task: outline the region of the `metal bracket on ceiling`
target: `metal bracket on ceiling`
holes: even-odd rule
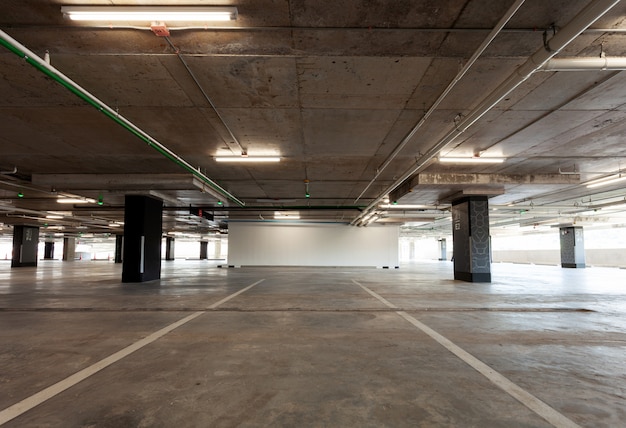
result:
[[[153,33],[157,36],[162,37],[166,37],[170,36],[170,34],[169,30],[164,22],[152,22],[150,28]]]
[[[557,28],[553,22],[549,27],[544,30],[543,35],[543,41],[544,49],[548,52],[553,52],[553,50],[550,46],[549,44],[549,40],[547,38],[548,34],[548,30],[552,30],[552,34],[553,38],[555,36],[557,32]]]

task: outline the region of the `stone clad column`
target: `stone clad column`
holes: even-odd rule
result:
[[[209,259],[208,258],[208,242],[206,241],[201,241],[200,244],[200,259],[203,260]]]
[[[76,242],[76,238],[72,237],[64,237],[63,249],[63,253],[62,260],[65,261],[75,261]]]
[[[565,226],[560,228],[560,239],[561,261],[562,268],[585,268],[585,256],[584,241],[583,228],[579,226]]]
[[[489,205],[487,196],[469,196],[452,201],[453,252],[454,264],[454,279],[470,282],[491,282],[491,275],[490,271],[491,259],[489,223]]]
[[[143,282],[160,278],[161,268],[162,217],[163,203],[159,200],[150,197],[138,195],[125,195],[125,213],[122,282]]]
[[[175,239],[172,237],[166,237],[166,247],[165,245],[166,250],[165,261],[170,261],[175,259]]]
[[[115,236],[116,241],[115,244],[115,248],[114,263],[122,263],[123,259],[123,248],[124,236],[119,234]]]
[[[44,260],[49,260],[54,259],[54,248],[55,244],[52,240],[51,242],[45,242],[44,245]]]
[[[33,267],[37,266],[39,235],[39,227],[16,225],[13,229],[13,250],[11,267]]]

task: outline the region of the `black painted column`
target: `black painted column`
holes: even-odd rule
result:
[[[13,230],[13,251],[11,267],[29,267],[37,266],[39,234],[39,228],[37,227],[16,225]]]
[[[123,263],[122,282],[141,282],[159,279],[161,270],[162,211],[163,207],[162,201],[141,195],[125,195],[125,215],[123,253]]]
[[[560,227],[560,239],[561,261],[562,268],[585,268],[585,256],[584,243],[583,228],[579,226],[568,226],[566,227]]]
[[[208,242],[206,241],[201,241],[200,244],[200,259],[203,260],[209,259],[208,258]]]
[[[470,282],[491,282],[490,264],[491,260],[489,225],[489,211],[488,198],[484,196],[471,196],[452,201],[453,250],[454,266],[454,279]]]
[[[45,242],[44,245],[44,259],[47,260],[54,259],[54,242]]]
[[[63,253],[62,260],[65,261],[74,261],[75,259],[76,242],[76,238],[72,237],[64,237]]]
[[[115,238],[116,238],[115,247],[114,263],[122,263],[123,259],[123,248],[124,236],[122,235],[116,235]]]
[[[166,253],[165,258],[168,262],[175,259],[175,239],[172,237],[166,237],[166,244],[165,249],[166,247]]]

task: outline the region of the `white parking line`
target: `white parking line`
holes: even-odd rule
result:
[[[403,311],[396,311],[397,314],[426,334],[470,366],[476,370],[497,386],[531,410],[551,424],[556,427],[569,428],[580,427],[580,426],[547,404],[517,385],[501,374],[458,346],[448,339],[429,327]],[[353,279],[352,281],[361,288],[387,306],[394,309],[399,309],[395,305],[360,283]]]
[[[153,333],[146,337],[76,373],[5,409],[0,412],[0,426],[66,390],[142,348],[154,342],[179,327],[207,312],[203,311],[198,311]],[[246,291],[265,280],[263,279],[248,286],[209,306],[208,309],[213,309]]]

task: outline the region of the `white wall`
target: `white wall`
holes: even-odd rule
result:
[[[228,264],[238,266],[349,266],[394,267],[399,265],[398,250],[399,227],[395,226],[384,226],[356,227],[343,224],[286,224],[251,222],[229,222],[229,239]]]

